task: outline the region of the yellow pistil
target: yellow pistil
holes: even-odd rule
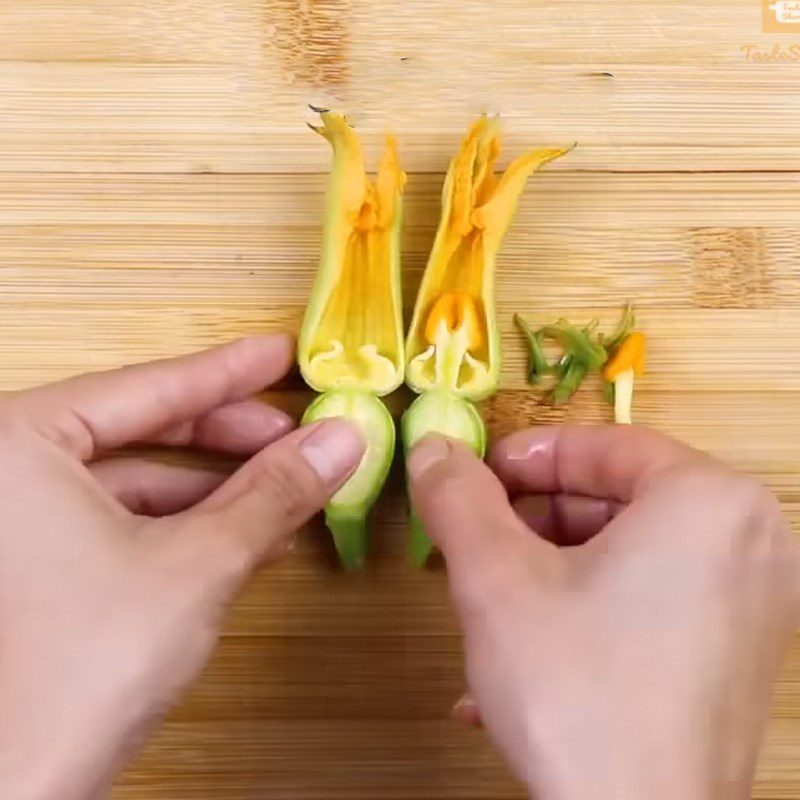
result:
[[[612,382],[623,372],[632,369],[637,377],[644,372],[646,360],[646,336],[640,332],[633,332],[623,341],[612,358],[604,368],[604,376],[607,381]]]
[[[646,336],[640,332],[633,332],[623,341],[603,371],[603,375],[606,380],[614,384],[614,395],[615,421],[619,424],[632,424],[632,411],[634,379],[644,372],[646,357]]]
[[[435,344],[441,327],[448,333],[453,334],[462,328],[466,331],[468,348],[472,350],[477,349],[484,341],[477,301],[471,296],[464,292],[444,293],[435,303],[428,316],[425,328],[425,339],[430,344]]]

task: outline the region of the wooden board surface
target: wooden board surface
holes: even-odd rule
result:
[[[508,155],[530,145],[579,142],[579,148],[530,182],[500,260],[499,297],[506,352],[503,391],[485,406],[494,435],[540,421],[607,419],[596,387],[588,387],[565,412],[546,408],[524,385],[523,349],[510,321],[515,310],[543,322],[557,315],[612,320],[626,298],[635,302],[652,341],[651,369],[637,398],[638,417],[761,476],[778,493],[796,531],[800,530],[800,61],[756,61],[755,54],[800,52],[800,34],[763,34],[760,0],[586,0],[436,0],[4,0],[0,5],[0,389],[10,390],[82,371],[192,350],[250,332],[298,326],[316,264],[328,152],[304,126],[309,102],[346,109],[363,133],[371,159],[386,127],[398,133],[409,181],[404,251],[407,301],[411,301],[431,242],[443,169],[469,119],[484,110],[504,115]],[[332,567],[326,537],[315,528],[287,562],[258,578],[235,609],[209,673],[121,781],[117,800],[375,800],[498,800],[523,797],[479,733],[463,731],[449,721],[449,706],[462,689],[459,644],[440,571],[414,573],[401,563],[403,495],[397,475],[375,515],[374,551],[366,575],[346,578]],[[800,797],[800,642],[777,687],[773,719],[755,790],[762,800]],[[297,413],[309,397],[298,385],[269,397]]]

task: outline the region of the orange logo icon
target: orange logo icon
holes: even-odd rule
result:
[[[764,33],[792,33],[800,35],[800,0],[762,0],[762,28]]]

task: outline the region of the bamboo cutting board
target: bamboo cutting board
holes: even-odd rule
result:
[[[779,57],[800,50],[800,32],[762,33],[763,0],[586,0],[580,3],[532,0],[2,0],[0,21],[0,389],[12,390],[77,372],[190,351],[245,334],[299,325],[318,253],[328,149],[304,127],[309,102],[348,111],[374,159],[384,128],[397,132],[409,178],[404,253],[407,302],[413,297],[433,233],[443,170],[470,118],[484,110],[503,114],[509,156],[530,145],[579,142],[579,148],[532,179],[500,259],[499,302],[507,355],[503,391],[485,407],[494,434],[545,421],[608,419],[597,386],[587,387],[567,410],[550,410],[524,385],[524,349],[510,322],[514,311],[544,322],[558,315],[611,322],[626,299],[634,300],[652,343],[651,367],[637,395],[637,417],[759,475],[777,492],[796,531],[800,528],[800,62]],[[235,608],[209,673],[120,782],[116,800],[376,800],[498,800],[523,797],[481,735],[451,724],[448,707],[463,689],[458,636],[449,613],[442,571],[412,572],[401,560],[404,499],[397,479],[376,511],[373,555],[365,575],[344,577],[332,565],[326,537],[314,528],[287,562],[260,576]],[[778,685],[769,739],[758,775],[756,797],[800,798],[800,642]],[[297,413],[309,399],[299,383],[269,396]]]

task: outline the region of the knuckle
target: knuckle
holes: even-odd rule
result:
[[[778,503],[770,491],[756,480],[748,476],[738,474],[719,463],[698,461],[693,463],[678,465],[662,475],[661,487],[667,496],[680,497],[695,504],[697,508],[714,509],[721,524],[717,529],[731,531],[739,527],[735,522],[751,522],[757,519],[773,519],[781,514]]]
[[[436,497],[437,502],[447,506],[463,504],[471,499],[469,483],[463,473],[442,470],[441,474],[433,476],[431,491]]]
[[[155,554],[171,583],[185,588],[187,584],[195,587],[205,601],[218,602],[220,592],[225,597],[229,596],[245,583],[252,571],[257,557],[248,542],[240,537],[232,536],[214,515],[201,518],[195,518],[176,528],[172,522],[170,526],[170,536],[161,535],[153,537]],[[158,520],[148,524],[152,527],[158,527],[162,520]]]
[[[524,563],[518,558],[512,560],[498,555],[484,559],[479,563],[473,560],[465,564],[451,576],[451,592],[455,605],[466,615],[484,615],[488,612],[495,612],[507,608],[530,583]]]
[[[14,416],[13,409],[13,400],[8,397],[0,397],[0,438],[4,434]]]
[[[753,512],[757,514],[766,521],[775,522],[782,519],[782,513],[779,501],[773,492],[757,480],[746,478],[739,478],[739,492],[742,499]]]
[[[129,487],[123,487],[120,491],[118,496],[122,503],[130,510],[136,514],[148,517],[157,517],[159,512],[158,505],[152,493],[152,488],[148,483],[146,477],[140,474],[136,474],[132,479]]]
[[[9,415],[0,416],[0,442],[3,448],[3,464],[9,474],[15,469],[21,468],[36,453],[41,453],[44,444],[60,444],[56,436],[48,436],[46,431],[27,422],[23,415],[14,413]]]
[[[791,534],[788,525],[785,532],[787,556],[782,560],[783,568],[783,584],[788,587],[790,610],[793,625],[797,624],[800,617],[800,545]]]
[[[776,545],[784,528],[780,505],[774,494],[755,478],[717,467],[710,469],[706,467],[699,470],[688,470],[679,480],[683,482],[683,490],[709,509],[714,509],[716,523],[709,527],[705,541],[714,552],[720,549],[748,564],[750,569],[769,569],[778,549]]]
[[[742,476],[732,476],[726,493],[731,514],[735,514],[736,523],[733,527],[735,536],[747,543],[771,541],[776,531],[780,526],[781,512],[778,501],[768,489],[756,480]]]
[[[180,419],[186,404],[186,388],[181,382],[176,380],[163,379],[154,381],[154,388],[158,398],[158,405],[163,415],[168,418]],[[128,375],[135,374],[138,366],[123,367],[119,372],[121,377],[127,373]]]
[[[730,479],[734,476],[728,470],[712,461],[698,460],[676,463],[657,475],[659,486],[664,490],[671,493],[692,499],[701,498],[717,500],[722,499],[729,494],[730,486]]]
[[[4,415],[2,409],[0,409],[0,442],[6,444],[10,444],[19,440],[20,436],[20,427],[19,423],[15,423],[12,419]]]
[[[426,522],[430,523],[445,517],[454,508],[458,508],[465,493],[463,477],[457,472],[452,471],[446,463],[432,467],[425,475],[424,484],[412,484],[411,491],[413,504]]]
[[[244,542],[238,537],[217,536],[217,545],[215,549],[212,567],[221,589],[226,593],[233,592],[245,583],[252,571],[256,556],[251,547]]]
[[[499,502],[506,502],[508,498],[499,481],[490,473],[486,475],[477,474],[471,465],[454,465],[447,462],[432,468],[425,476],[424,503],[436,509],[445,509],[447,514],[455,514],[469,517],[478,512],[494,506]],[[481,465],[479,469],[488,469]]]
[[[324,493],[320,478],[300,459],[292,458],[291,453],[273,452],[266,451],[263,457],[254,459],[251,463],[251,481],[266,505],[271,508],[278,519],[293,523],[301,521],[319,507]]]

